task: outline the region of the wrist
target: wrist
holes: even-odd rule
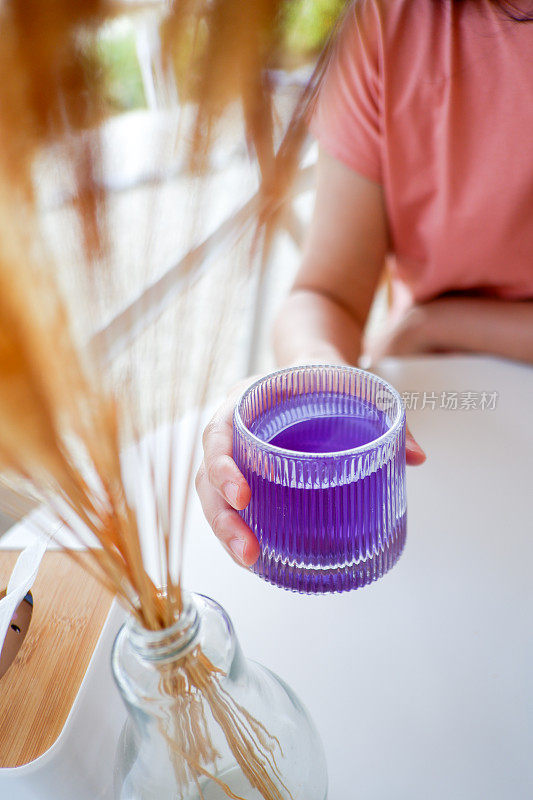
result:
[[[422,305],[411,308],[394,331],[392,338],[393,343],[391,348],[393,354],[404,355],[427,352],[438,346],[438,323],[435,319],[431,309]]]
[[[438,350],[442,349],[451,350],[462,349],[469,324],[468,309],[457,298],[440,298],[423,305],[419,309],[424,315],[424,321],[423,328],[428,350]]]
[[[290,366],[314,364],[323,364],[344,365],[348,363],[347,359],[343,356],[337,348],[326,343],[315,346],[302,348],[301,350],[296,350],[291,353],[290,359],[283,362],[283,366]]]

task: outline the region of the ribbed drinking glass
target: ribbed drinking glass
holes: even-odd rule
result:
[[[405,444],[405,411],[399,393],[380,377],[356,368],[318,365],[297,367],[278,371],[258,380],[241,397],[234,414],[234,457],[251,488],[251,501],[241,515],[258,538],[261,553],[253,571],[271,583],[300,592],[317,593],[343,591],[361,587],[380,577],[393,566],[401,554],[406,537]]]

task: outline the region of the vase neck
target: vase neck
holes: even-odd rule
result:
[[[194,645],[200,626],[200,617],[194,601],[190,595],[183,595],[183,611],[173,624],[166,628],[154,631],[144,627],[131,617],[126,626],[126,634],[132,648],[138,657],[151,662],[165,662],[170,661],[181,656]]]

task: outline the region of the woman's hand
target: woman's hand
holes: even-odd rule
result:
[[[247,387],[257,380],[257,375],[240,383],[236,386],[205,428],[203,439],[204,458],[196,477],[196,487],[204,513],[214,533],[233,559],[241,566],[250,567],[257,561],[260,552],[258,542],[254,534],[237,513],[248,505],[251,495],[250,488],[232,457],[233,441],[233,414],[236,402]],[[423,463],[427,457],[408,430],[406,441],[406,459],[408,464],[415,465]]]
[[[214,533],[233,559],[242,566],[248,567],[254,564],[259,556],[259,544],[253,533],[236,512],[245,509],[250,500],[251,494],[249,486],[232,457],[233,443],[233,413],[237,400],[247,387],[258,379],[254,377],[237,384],[205,428],[202,441],[203,445],[204,457],[196,478],[196,487],[204,514]]]
[[[485,353],[533,363],[533,300],[517,301],[463,294],[443,296],[413,307],[390,329],[376,340],[367,342],[367,349],[373,363],[386,355],[403,356],[430,353],[457,352]]]
[[[376,363],[385,356],[400,356],[413,355],[434,352],[437,347],[438,335],[440,331],[440,307],[435,308],[432,303],[412,307],[394,324],[387,329],[384,334],[368,341],[366,350],[372,359],[372,363]]]

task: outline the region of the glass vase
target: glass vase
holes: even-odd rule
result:
[[[243,656],[230,619],[217,603],[201,595],[185,595],[183,612],[173,626],[161,631],[148,631],[131,619],[119,630],[112,653],[113,673],[129,714],[117,748],[115,770],[115,796],[117,800],[224,800],[229,797],[245,800],[325,800],[327,793],[327,774],[322,744],[308,713],[289,687],[271,671]]]

